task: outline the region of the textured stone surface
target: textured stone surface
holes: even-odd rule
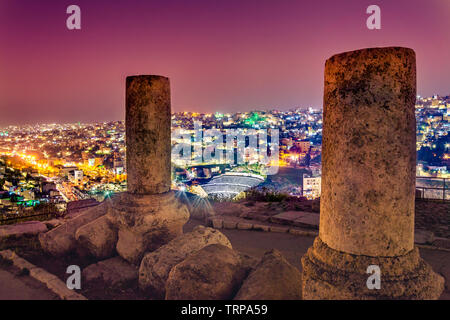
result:
[[[237,225],[237,222],[235,221],[223,220],[223,228],[228,229],[236,229]]]
[[[66,283],[58,279],[54,279],[46,283],[47,287],[61,298],[61,299],[66,300],[87,300],[85,297],[72,290],[68,289]]]
[[[275,215],[270,218],[270,222],[292,225],[302,227],[306,227],[316,229],[318,229],[319,223],[319,214],[315,213],[299,211],[287,211]]]
[[[171,163],[171,118],[170,85],[168,78],[154,75],[127,76],[126,83],[126,114],[127,176],[128,192],[138,194],[150,194],[161,193],[169,191],[171,179],[170,173]]]
[[[322,159],[322,187],[319,234],[313,245],[303,257],[302,294],[304,299],[437,299],[443,291],[443,279],[438,275],[420,258],[418,250],[414,248],[414,208],[416,156],[415,125],[416,72],[414,51],[406,48],[390,47],[366,49],[338,54],[327,60],[325,67],[324,109]],[[381,290],[368,290],[366,283],[369,276],[366,272],[369,265],[380,266],[382,279]]]
[[[264,254],[260,262],[250,274],[242,286],[234,299],[237,300],[301,300],[301,275],[300,271],[286,260],[278,250],[273,250]]]
[[[47,226],[43,223],[39,221],[31,221],[10,225],[0,226],[0,238],[5,237],[13,236],[30,235],[38,234],[47,231]]]
[[[117,288],[126,286],[138,279],[138,271],[137,267],[128,263],[120,257],[114,257],[91,265],[82,270],[82,281],[88,284],[93,284],[104,285]]]
[[[432,201],[415,201],[415,228],[430,231],[434,234],[436,238],[445,238],[450,239],[450,202]]]
[[[294,221],[294,225],[302,227],[305,227],[317,230],[319,226],[320,216],[320,215],[316,213],[302,212],[302,214],[299,218]]]
[[[30,271],[35,268],[36,268],[35,266],[26,260],[14,253],[13,257],[12,255],[10,261],[12,261],[13,265],[20,269],[20,270],[27,269]]]
[[[0,256],[2,259],[9,260],[13,260],[16,255],[17,254],[13,251],[8,249],[6,250],[4,250],[0,251]]]
[[[396,257],[371,257],[340,252],[329,247],[317,237],[314,244],[302,258],[303,273],[302,284],[302,291],[303,299],[409,299],[420,300],[427,299],[438,299],[444,288],[444,278],[433,272],[430,266],[421,259],[417,247],[405,255]],[[369,276],[366,272],[369,265],[376,265],[380,267],[381,273],[381,290],[368,290],[366,283]]]
[[[56,276],[52,274],[41,268],[37,267],[19,256],[14,252],[10,250],[0,251],[0,257],[6,260],[11,261],[13,265],[21,270],[28,270],[29,276],[42,283],[46,285],[48,289],[49,289],[60,298],[66,300],[86,300],[86,298],[80,294],[68,288],[67,285]]]
[[[45,270],[41,268],[35,267],[31,268],[30,267],[26,268],[30,271],[29,275],[37,280],[38,280],[43,283],[47,283],[53,280],[58,279],[58,277],[54,275],[49,273]]]
[[[169,273],[173,267],[184,260],[188,256],[196,252],[206,246],[213,244],[221,244],[231,249],[232,247],[227,237],[217,230],[211,228],[207,228],[203,226],[197,226],[192,232],[181,235],[155,251],[146,254],[142,260],[139,271],[139,287],[146,292],[153,298],[164,299],[165,295],[165,286]]]
[[[166,300],[225,300],[232,299],[239,289],[243,281],[251,270],[254,260],[244,256],[223,245],[214,244],[203,248],[172,268],[169,275],[166,285]]]
[[[214,218],[210,219],[211,222],[213,227],[217,229],[222,229],[223,225],[223,219],[221,218]]]
[[[252,229],[253,225],[250,223],[242,222],[238,222],[237,227],[237,229],[244,230],[248,230]]]
[[[313,236],[313,237],[318,235],[318,232],[316,231],[309,231],[300,229],[290,228],[289,231],[289,233],[296,235],[307,236]]]
[[[82,246],[90,255],[98,259],[105,259],[114,255],[115,253],[115,249],[118,237],[118,233],[114,225],[109,220],[108,215],[105,215],[79,228],[76,232],[75,237],[78,242],[78,245]]]
[[[75,250],[77,246],[77,242],[75,238],[75,234],[78,228],[104,215],[108,212],[109,202],[103,202],[102,204],[86,209],[83,213],[59,226],[45,233],[41,233],[39,236],[40,243],[43,250],[53,255],[63,255]]]
[[[424,230],[420,230],[416,229],[414,236],[416,245],[417,244],[432,244],[434,240],[434,235],[432,232]]]
[[[48,227],[46,228],[50,229],[50,230],[59,226],[65,222],[63,219],[54,219],[46,221],[42,222]]]
[[[185,205],[176,200],[173,192],[168,192],[161,194],[138,195],[129,193],[118,194],[113,200],[114,204],[109,216],[110,221],[118,228],[118,238],[116,249],[120,256],[126,260],[134,264],[139,265],[145,252],[153,251],[182,234],[182,228],[189,218],[189,212]]]
[[[286,224],[293,224],[293,223],[296,219],[300,218],[303,212],[301,211],[285,211],[270,217],[270,221],[275,223]]]
[[[270,226],[269,225],[257,224],[253,224],[253,229],[255,230],[267,232],[270,230]]]
[[[324,114],[323,127],[322,180],[320,238],[332,248],[355,254],[392,256],[405,254],[413,249],[415,173],[416,156],[415,131],[416,70],[414,51],[410,49],[393,47],[366,49],[339,54],[327,60],[325,67]]]
[[[289,231],[289,228],[287,227],[271,226],[270,227],[270,232],[285,233]]]
[[[433,245],[437,247],[443,248],[450,249],[450,239],[446,238],[437,238],[433,241]]]

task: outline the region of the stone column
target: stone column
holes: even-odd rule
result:
[[[325,76],[322,166],[322,188],[319,236],[303,258],[303,297],[307,299],[426,298],[438,298],[443,289],[443,282],[420,257],[414,246],[414,210],[416,157],[415,132],[416,69],[414,51],[406,48],[389,47],[358,50],[335,55],[326,61]],[[369,289],[366,284],[368,276],[366,272],[369,265],[378,265],[381,270],[381,290]]]
[[[155,194],[169,191],[171,180],[171,144],[170,140],[171,134],[171,112],[169,79],[165,77],[152,75],[128,76],[126,82],[126,133],[127,155],[127,176],[128,192],[135,194]]]
[[[79,228],[75,236],[79,244],[91,255],[99,259],[103,259],[117,252],[122,258],[138,266],[145,252],[152,251],[167,243],[183,233],[182,228],[189,218],[189,212],[186,206],[176,198],[174,192],[170,191],[171,177],[171,112],[169,79],[165,77],[152,75],[127,76],[126,83],[126,124],[127,170],[128,192],[117,194],[104,206],[105,216],[95,220]]]

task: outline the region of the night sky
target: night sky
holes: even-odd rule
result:
[[[322,107],[324,61],[335,53],[373,46],[406,46],[416,50],[418,67],[418,94],[425,96],[435,94],[450,95],[450,0],[391,0],[387,1],[343,0],[288,1],[280,0],[216,0],[162,0],[158,1],[144,0],[74,0],[68,1],[0,0],[0,126],[11,124],[117,120],[124,119],[125,76],[136,74],[158,74],[168,76],[171,80],[173,111],[230,112],[275,108],[288,109],[295,107]],[[82,30],[69,31],[66,27],[66,8],[73,3],[81,7]],[[382,30],[367,30],[365,9],[373,3],[381,7]]]

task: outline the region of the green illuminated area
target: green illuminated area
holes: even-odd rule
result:
[[[244,121],[244,122],[246,125],[253,126],[260,123],[261,122],[265,122],[266,118],[259,115],[258,113],[254,112],[253,112],[251,116],[245,120]]]

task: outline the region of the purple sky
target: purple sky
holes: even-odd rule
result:
[[[324,60],[336,53],[365,47],[382,46],[406,46],[416,50],[418,69],[418,95],[450,94],[450,0],[391,0],[387,1],[345,0],[288,1],[282,0],[216,0],[162,0],[158,1],[146,0],[74,0],[68,1],[0,0],[0,125],[45,122],[87,122],[124,119],[124,85],[126,76],[136,74],[158,74],[171,77],[173,111],[187,110],[205,112],[304,107],[322,107]],[[66,8],[71,4],[80,5],[82,13],[82,30],[70,31],[66,29]],[[373,31],[366,28],[366,7],[374,3],[381,7],[382,29]]]

